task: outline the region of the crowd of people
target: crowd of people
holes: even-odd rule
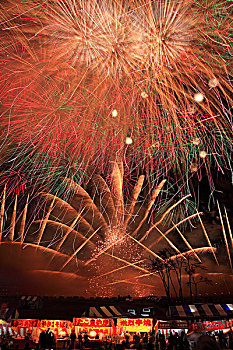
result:
[[[210,350],[233,349],[233,331],[228,332],[227,337],[222,332],[218,332],[217,336],[213,335],[215,333],[203,335],[199,332],[194,343],[187,334],[183,331],[178,334],[178,332],[171,332],[166,338],[164,333],[159,330],[156,336],[152,333],[138,333],[133,335],[126,333],[121,338],[115,336],[109,337],[101,337],[97,334],[95,338],[91,340],[86,333],[78,335],[76,340],[75,332],[71,333],[70,338],[70,350],[75,348],[82,349],[89,348],[105,350],[124,350],[128,349],[145,350]],[[89,344],[92,343],[92,346]]]
[[[166,341],[165,335],[161,332],[158,332],[156,338],[155,346],[156,350],[166,350],[164,349],[171,350],[188,350],[189,348],[189,343],[186,335],[184,331],[183,330],[180,334],[180,336],[177,332],[173,333],[171,331]]]
[[[105,350],[124,350],[128,349],[145,350],[214,350],[229,349],[233,350],[233,331],[227,332],[227,336],[220,332],[216,335],[212,333],[201,335],[201,333],[192,333],[189,337],[183,331],[179,334],[176,332],[170,332],[170,334],[165,336],[164,332],[158,331],[156,335],[152,333],[136,333],[132,334],[126,333],[120,336],[118,335],[106,336],[102,334],[96,334],[95,337],[90,337],[86,332],[76,335],[74,328],[68,337],[61,343],[57,347],[57,340],[55,334],[49,329],[41,331],[38,343],[34,345],[30,344],[30,340],[26,339],[24,350],[28,350],[32,349],[39,350],[55,350],[56,348],[68,350],[80,349]],[[7,335],[1,338],[0,350],[18,350],[20,345],[14,344],[10,336]]]
[[[44,330],[40,333],[39,340],[39,347],[42,349],[55,349],[56,347],[56,338],[54,333],[48,328],[45,332]]]
[[[233,349],[233,331],[228,332],[227,338],[222,332],[218,332],[217,338],[214,334],[207,334],[203,335],[199,332],[195,342],[192,341],[183,330],[179,335],[177,332],[171,332],[166,338],[164,333],[159,330],[156,336],[152,333],[138,333],[133,335],[126,333],[120,338],[116,338],[116,336],[100,338],[98,334],[96,335],[95,339],[90,340],[87,334],[79,334],[77,338],[75,332],[71,333],[70,338],[70,350],[75,348],[82,349],[89,348],[105,350],[123,350],[127,349],[148,350],[192,350],[196,349],[201,350],[210,350]],[[91,341],[92,347],[90,344]]]
[[[145,349],[149,350],[154,349],[155,343],[155,337],[152,333],[148,335],[147,333],[142,334],[138,333],[138,334],[131,335],[127,333],[123,336],[120,337],[115,335],[111,336],[104,336],[96,334],[95,338],[89,338],[88,333],[80,333],[77,338],[74,331],[70,333],[69,350],[76,348],[80,349],[85,348],[99,348],[107,350],[111,350],[115,349],[120,350],[131,349],[129,348],[141,350]]]

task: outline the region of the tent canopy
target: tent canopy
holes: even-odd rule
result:
[[[123,314],[122,310],[115,306],[92,306],[94,307],[89,307],[84,313],[82,316],[87,317],[105,318],[109,318],[122,317],[127,316]]]
[[[194,305],[190,305],[170,306],[169,308],[169,312],[168,316],[172,318],[206,318],[227,317],[233,317],[233,304],[196,304]]]

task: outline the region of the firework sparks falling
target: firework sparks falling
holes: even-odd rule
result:
[[[152,225],[148,220],[141,225],[143,218],[148,216],[148,209],[157,192],[162,189],[160,184],[148,200],[141,203],[138,199],[143,186],[144,177],[139,177],[132,194],[127,201],[119,194],[124,190],[122,166],[114,163],[112,169],[110,185],[108,186],[104,179],[99,175],[94,176],[87,191],[70,179],[63,179],[64,183],[69,182],[73,191],[68,203],[57,196],[46,193],[39,194],[41,203],[39,211],[36,216],[36,220],[30,221],[29,212],[33,204],[27,197],[20,218],[17,214],[17,199],[13,201],[13,212],[8,221],[3,228],[1,243],[6,249],[10,245],[17,250],[21,250],[21,254],[26,254],[25,249],[33,249],[35,257],[47,256],[46,264],[35,268],[36,271],[44,271],[44,273],[59,273],[71,275],[76,275],[84,281],[88,290],[103,291],[100,287],[103,280],[105,286],[117,286],[114,288],[125,288],[129,279],[128,289],[138,285],[144,285],[145,292],[157,281],[147,267],[147,263],[149,256],[164,261],[158,250],[150,249],[158,236],[155,229],[142,244],[140,240],[148,229],[148,225]],[[191,254],[200,261],[200,256],[209,252],[216,254],[216,248],[211,247],[192,247],[178,228],[178,231],[189,250],[184,250],[183,245],[179,246],[174,237],[168,239],[162,231],[163,226],[159,225],[159,230],[168,246],[170,246],[175,254],[174,259],[180,256],[184,257]],[[3,197],[1,212],[1,220],[4,216],[5,206]],[[160,222],[164,220],[165,216],[161,214]],[[177,230],[175,223],[172,230]],[[141,283],[136,279],[143,278]],[[135,229],[140,225],[140,230]]]
[[[178,177],[185,174],[189,176],[204,167],[211,177],[210,165],[215,164],[222,171],[229,166],[232,143],[232,123],[231,119],[232,99],[232,41],[233,26],[231,2],[184,0],[178,2],[174,0],[151,1],[141,0],[126,1],[104,0],[48,1],[44,2],[27,0],[18,2],[6,1],[1,6],[0,12],[2,32],[1,41],[2,76],[0,94],[1,100],[2,152],[12,148],[16,149],[18,161],[13,163],[17,170],[25,168],[28,149],[33,155],[39,151],[50,160],[46,168],[55,170],[46,172],[40,157],[31,157],[31,173],[39,170],[44,179],[61,176],[62,168],[60,158],[65,156],[67,177],[74,173],[84,172],[91,164],[98,168],[105,169],[109,161],[120,157],[127,164],[134,160],[139,166],[147,169],[148,175],[152,177],[155,171],[162,180],[170,171]],[[10,152],[7,160],[14,158]]]

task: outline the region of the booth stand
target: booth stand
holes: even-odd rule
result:
[[[68,341],[69,341],[71,332],[73,326],[72,322],[65,320],[39,320],[38,325],[39,335],[42,331],[46,331],[45,332],[49,329],[54,335],[54,340],[56,343],[56,348],[65,348]]]
[[[231,320],[222,320],[218,321],[207,321],[194,323],[190,325],[188,330],[190,335],[194,333],[208,334],[209,335],[215,338],[215,339],[219,344],[221,348],[229,348],[229,343],[231,342],[230,338],[231,334],[230,335],[231,325],[232,324]]]
[[[12,319],[11,322],[11,326],[15,333],[15,335],[13,339],[13,346],[16,347],[16,345],[19,349],[23,349],[25,347],[26,343],[28,343],[30,348],[35,348],[36,346],[37,339],[32,338],[32,333],[34,332],[38,325],[38,320],[36,319]]]
[[[113,319],[107,318],[109,319],[101,318],[73,318],[73,325],[75,328],[75,332],[77,337],[76,340],[80,348],[83,344],[84,347],[93,348],[99,347],[100,343],[108,341],[112,336],[114,332],[114,323]]]
[[[153,319],[149,318],[133,318],[135,319],[127,318],[118,318],[117,320],[116,333],[121,339],[119,339],[119,342],[123,342],[122,341],[127,339],[127,341],[131,347],[140,343],[144,344],[143,343],[143,337],[144,339],[146,334],[147,336],[147,342],[150,336],[148,335],[152,332],[153,328]]]
[[[54,343],[56,343],[58,348],[63,348],[65,344],[69,338],[70,333],[73,326],[72,322],[68,321],[58,320],[53,320],[19,319],[13,319],[11,322],[11,326],[15,333],[13,341],[14,348],[16,345],[20,349],[24,348],[26,343],[29,343],[29,348],[35,348],[39,340],[41,332],[51,332],[54,338]]]
[[[177,335],[181,335],[182,332],[188,333],[188,325],[187,321],[178,320],[176,321],[161,321],[160,319],[158,326],[158,332],[164,334],[166,338],[167,339],[171,332],[172,334],[177,333],[179,334]]]
[[[153,323],[153,319],[148,318],[136,319],[138,318],[133,319],[125,318],[118,318],[117,321],[117,326],[116,330],[117,334],[128,333],[148,333],[152,331]]]

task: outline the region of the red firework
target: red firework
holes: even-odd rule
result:
[[[6,188],[6,190],[7,194],[11,196],[11,198],[12,198],[19,195],[20,194],[24,195],[24,193],[27,187],[26,185],[27,181],[25,177],[19,172],[18,172],[11,170],[8,170],[0,172],[0,188],[2,193]]]

